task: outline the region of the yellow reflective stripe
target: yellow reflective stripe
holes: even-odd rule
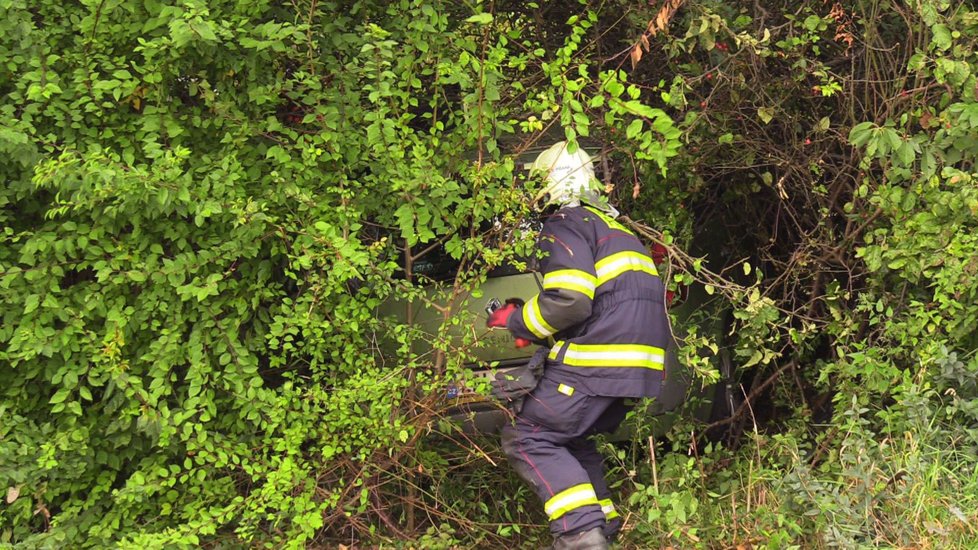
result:
[[[619,222],[612,218],[607,214],[595,208],[587,206],[585,208],[595,214],[605,222],[610,228],[632,234],[634,234]]]
[[[538,302],[539,294],[524,305],[522,312],[522,318],[524,323],[529,331],[539,338],[543,339],[557,332],[543,317],[540,311]]]
[[[572,396],[575,391],[573,387],[560,383],[558,386],[557,391],[567,396]]]
[[[580,270],[567,269],[565,270],[559,270],[548,273],[544,276],[543,285],[544,289],[565,289],[577,291],[593,299],[595,289],[597,285],[595,276]]]
[[[610,520],[619,517],[619,516],[611,499],[607,499],[599,500],[599,504],[605,516],[606,520]]]
[[[571,487],[555,495],[545,503],[545,509],[550,521],[557,519],[569,511],[585,506],[598,504],[597,497],[592,485],[589,482]]]
[[[634,251],[626,251],[607,256],[595,264],[595,269],[597,276],[597,285],[598,287],[627,271],[641,271],[656,276],[658,275],[654,262],[647,255]]]
[[[663,349],[653,346],[634,344],[613,344],[595,345],[568,343],[562,361],[564,365],[579,367],[635,367],[662,370],[665,362],[665,353]],[[556,360],[565,342],[559,341],[551,350],[549,357]]]

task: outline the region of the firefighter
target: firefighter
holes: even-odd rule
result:
[[[614,431],[626,415],[632,398],[657,397],[662,383],[666,349],[671,337],[664,301],[665,290],[654,263],[637,237],[615,219],[619,213],[602,197],[589,155],[579,149],[571,154],[563,141],[543,152],[530,167],[545,174],[545,186],[535,200],[554,210],[545,220],[538,243],[544,254],[539,263],[544,282],[540,293],[524,303],[513,299],[489,315],[487,326],[508,329],[517,342],[530,341],[549,347],[539,381],[525,399],[513,422],[502,430],[502,448],[515,470],[537,492],[549,520],[555,549],[604,549],[622,527],[604,476],[602,460],[590,435]]]

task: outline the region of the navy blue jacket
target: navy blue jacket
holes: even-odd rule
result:
[[[509,318],[507,327],[514,336],[540,342],[553,341],[544,375],[588,395],[631,397],[656,397],[662,383],[666,344],[671,336],[664,302],[665,290],[653,262],[642,243],[633,233],[606,214],[589,206],[563,207],[547,219],[542,229],[539,244],[545,254],[540,263],[544,289]]]

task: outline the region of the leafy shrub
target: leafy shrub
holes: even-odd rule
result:
[[[597,16],[587,11],[567,23],[570,35],[554,52],[535,47],[522,14],[475,12],[451,2],[167,3],[121,0],[73,5],[11,0],[3,2],[0,148],[5,184],[0,192],[2,312],[0,482],[9,488],[1,541],[33,546],[132,546],[260,545],[297,547],[331,538],[413,536],[424,526],[414,517],[418,443],[438,414],[435,394],[456,376],[475,341],[455,350],[449,341],[424,342],[413,327],[376,318],[376,306],[387,299],[422,300],[411,264],[439,246],[463,265],[444,304],[484,278],[485,261],[496,266],[527,248],[526,238],[507,241],[486,230],[497,218],[513,224],[525,212],[506,141],[532,140],[544,126],[562,122],[570,139],[586,135],[599,102],[606,127],[628,127],[634,151],[662,167],[678,148],[678,132],[665,112],[647,107],[617,71],[592,72],[575,55]],[[445,323],[472,322],[445,310]],[[397,341],[398,351],[377,347],[382,339]],[[546,81],[536,79],[547,54]]]

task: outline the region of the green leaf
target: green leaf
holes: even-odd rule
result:
[[[473,15],[464,20],[469,23],[473,23],[481,25],[485,25],[491,23],[493,20],[493,15],[490,13],[482,13]]]
[[[582,112],[578,112],[573,114],[573,119],[575,124],[575,128],[580,135],[586,136],[589,128],[590,122],[586,114]]]
[[[822,18],[816,15],[810,15],[804,20],[803,24],[806,29],[813,32],[818,30],[823,21]]]
[[[644,121],[641,119],[634,119],[628,126],[626,129],[626,137],[629,139],[634,139],[637,135],[641,133],[643,127]]]
[[[32,294],[27,296],[25,300],[25,304],[23,313],[28,314],[36,310],[40,303],[40,298],[37,294]]]
[[[175,19],[170,24],[170,35],[174,45],[178,47],[181,47],[187,44],[193,37],[193,31],[186,21],[179,19]]]
[[[912,144],[909,142],[904,142],[897,148],[896,153],[900,163],[906,167],[911,167],[916,157],[916,154]]]
[[[212,23],[208,21],[205,21],[199,18],[192,20],[189,24],[192,30],[198,34],[204,41],[212,42],[217,41],[217,37],[212,27]]]
[[[951,32],[945,24],[937,24],[931,27],[933,35],[933,45],[940,50],[948,50],[953,44]]]
[[[660,117],[668,117],[663,110],[648,106],[637,100],[631,100],[624,102],[623,107],[628,111],[636,115],[647,118],[652,119]]]
[[[849,136],[849,140],[852,145],[856,147],[862,147],[869,141],[873,134],[873,130],[877,126],[871,122],[863,122],[854,126],[850,131]]]
[[[67,388],[60,388],[50,399],[48,404],[56,404],[64,402],[70,393],[70,390]]]
[[[881,131],[883,131],[883,135],[888,145],[888,150],[895,151],[901,146],[904,142],[899,133],[891,128],[886,128]]]
[[[897,258],[888,262],[887,267],[892,270],[896,270],[901,268],[906,265],[906,258],[902,257]]]
[[[761,121],[765,124],[770,123],[774,116],[774,109],[770,107],[762,107],[758,109],[758,116]]]

